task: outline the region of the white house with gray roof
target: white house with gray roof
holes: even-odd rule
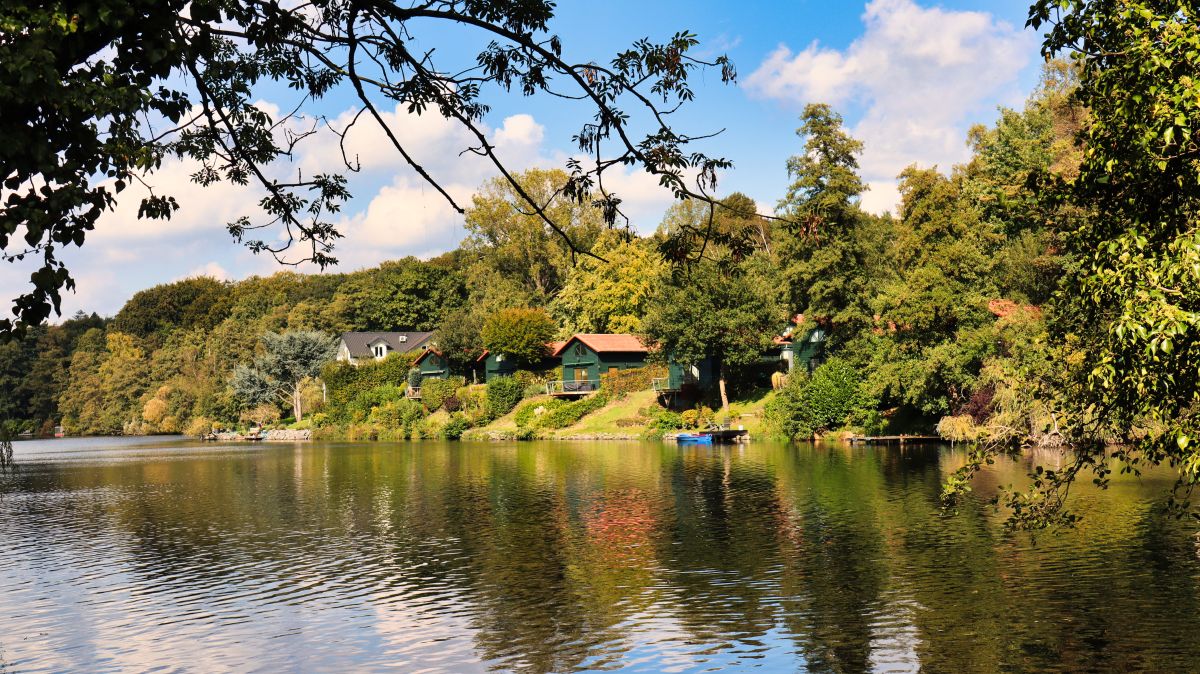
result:
[[[356,363],[371,360],[382,360],[392,353],[405,353],[427,347],[434,333],[430,332],[348,332],[342,334],[337,354],[337,361]]]

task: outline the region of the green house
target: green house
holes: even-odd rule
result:
[[[435,349],[429,348],[418,357],[414,363],[414,367],[420,371],[422,379],[427,379],[431,378],[440,379],[446,379],[449,375],[449,364],[443,354]]]
[[[798,331],[798,338],[784,344],[781,357],[788,362],[788,372],[795,371],[798,367],[810,372],[822,364],[825,359],[825,346],[828,338],[827,333],[823,328],[813,326],[805,331]]]
[[[516,360],[501,353],[493,353],[486,350],[476,359],[476,377],[481,379],[486,383],[498,377],[513,376],[521,367]],[[557,357],[549,356],[542,361],[537,369],[542,370],[557,366],[558,362]],[[565,342],[551,342],[546,345],[548,354],[554,354]]]
[[[687,364],[676,361],[673,357],[669,357],[667,365],[668,377],[654,380],[654,389],[661,393],[676,393],[689,390],[702,391],[711,387],[718,378],[717,366],[713,358],[706,358],[695,364]]]
[[[561,360],[562,378],[561,382],[552,382],[549,391],[550,395],[581,395],[599,389],[601,375],[626,369],[645,367],[648,350],[637,336],[626,334],[577,334],[561,345],[552,355]]]

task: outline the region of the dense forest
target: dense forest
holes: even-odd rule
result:
[[[348,330],[437,330],[437,345],[462,372],[483,350],[489,322],[511,320],[515,308],[542,315],[522,329],[539,339],[581,332],[633,332],[686,362],[713,356],[723,363],[733,397],[753,394],[756,383],[739,376],[797,313],[829,331],[829,361],[810,377],[797,372],[768,409],[778,433],[798,437],[838,428],[939,428],[955,438],[1004,437],[1052,442],[1063,435],[1054,410],[1029,383],[1057,376],[1043,310],[1072,260],[1064,251],[1060,233],[1086,212],[1042,198],[1033,181],[1074,171],[1081,161],[1075,139],[1086,115],[1070,95],[1077,82],[1070,66],[1053,61],[1024,110],[1002,110],[996,124],[970,131],[971,161],[956,167],[910,167],[899,177],[902,202],[896,214],[873,215],[858,207],[863,190],[855,158],[862,149],[829,106],[811,104],[803,113],[796,153],[785,166],[792,185],[775,206],[776,220],[758,216],[752,199],[730,194],[713,213],[700,201],[681,201],[667,211],[654,236],[606,226],[598,209],[551,198],[567,178],[557,170],[529,170],[520,179],[530,197],[553,203],[551,215],[582,255],[530,213],[510,185],[498,180],[482,186],[465,214],[467,237],[458,248],[429,260],[406,258],[354,273],[303,274],[287,272],[230,283],[196,277],[140,291],[112,318],[84,315],[29,331],[22,341],[0,345],[0,386],[12,394],[0,400],[0,418],[19,420],[21,429],[44,433],[58,423],[77,434],[172,433],[273,415],[233,384],[235,369],[264,355],[264,335],[308,330],[332,336]],[[690,237],[709,241],[703,259],[680,261],[679,242]],[[306,408],[320,412],[324,396],[314,380],[304,392]],[[349,419],[347,410],[326,410],[319,419]],[[403,386],[404,368],[392,368],[401,381],[377,381],[380,386]]]

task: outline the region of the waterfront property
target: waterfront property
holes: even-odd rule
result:
[[[648,349],[638,336],[627,334],[576,334],[560,346],[552,355],[561,361],[562,381],[551,382],[548,387],[548,394],[558,396],[579,396],[599,389],[601,374],[645,366]]]
[[[423,347],[433,336],[433,332],[347,332],[342,334],[336,357],[338,361],[356,363],[372,360],[382,360],[392,353],[407,353]]]
[[[428,347],[414,362],[413,367],[417,368],[420,373],[422,379],[446,379],[449,375],[449,364],[443,353],[432,347]]]
[[[503,353],[494,353],[486,350],[476,359],[476,367],[475,376],[477,380],[481,378],[485,382],[493,381],[496,377],[512,376],[521,368],[521,364],[513,358]],[[559,361],[553,354],[566,342],[556,341],[545,344],[548,355],[531,368],[538,370],[544,370],[556,367]]]

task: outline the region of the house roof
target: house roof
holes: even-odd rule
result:
[[[434,348],[430,347],[425,350],[413,363],[415,365],[420,363],[431,353],[439,356],[443,356],[442,352]]]
[[[379,341],[385,342],[391,350],[401,353],[405,353],[418,348],[432,336],[433,332],[348,332],[341,335],[342,341],[346,346],[352,358],[364,358],[374,356],[369,346]],[[406,337],[402,342],[401,337]]]
[[[638,336],[628,334],[576,334],[570,339],[562,343],[553,351],[552,355],[558,357],[569,344],[576,340],[580,341],[597,353],[612,352],[639,353],[645,353],[649,350]]]
[[[552,356],[557,355],[557,351],[567,343],[563,341],[553,341],[548,343],[545,345]],[[486,348],[476,360],[476,362],[482,362],[490,353]]]

